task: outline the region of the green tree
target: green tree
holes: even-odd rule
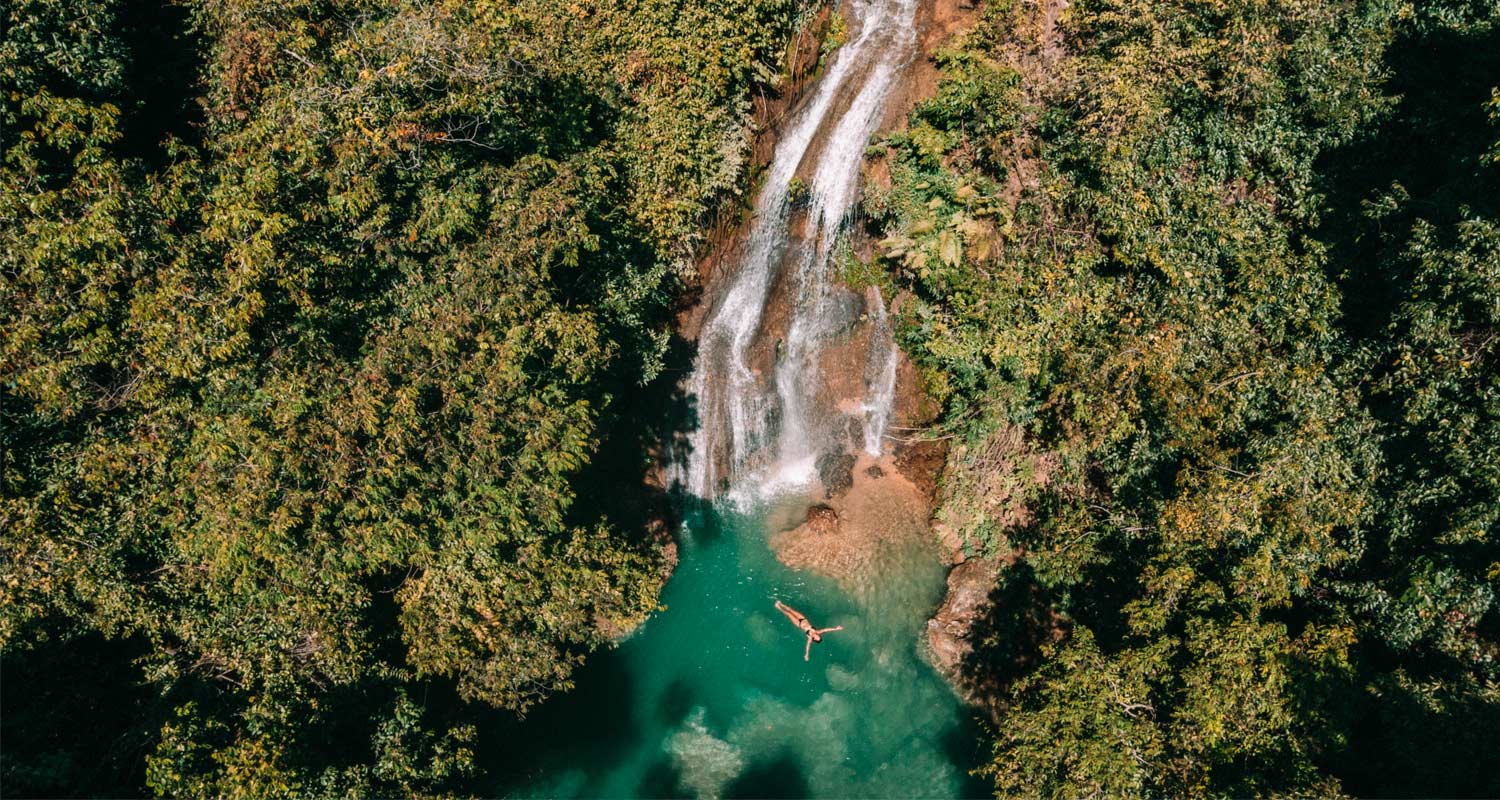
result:
[[[740,192],[749,154],[749,92],[773,73],[802,8],[793,0],[754,0],[690,9],[673,2],[324,2],[62,3],[28,0],[6,6],[0,56],[0,432],[5,448],[0,499],[0,643],[9,655],[44,639],[65,648],[94,632],[139,647],[129,679],[148,681],[178,713],[141,718],[155,744],[145,779],[165,795],[422,794],[460,788],[472,773],[471,730],[439,709],[479,702],[520,714],[569,683],[580,660],[653,610],[667,555],[635,509],[653,501],[597,498],[598,464],[635,463],[609,481],[644,496],[640,452],[618,455],[626,409],[653,389],[671,334],[671,312],[710,212]],[[423,712],[411,700],[418,690],[444,698]]]

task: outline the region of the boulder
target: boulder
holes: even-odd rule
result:
[[[816,467],[827,498],[832,499],[846,494],[853,484],[853,470],[857,460],[854,455],[840,450],[823,454],[816,460]]]
[[[808,530],[816,534],[821,535],[832,533],[837,529],[839,522],[839,517],[837,513],[832,507],[822,503],[811,506],[808,510],[805,521]]]
[[[933,665],[962,693],[968,694],[961,668],[964,660],[973,648],[969,635],[976,620],[988,612],[991,592],[994,588],[999,566],[997,559],[975,558],[958,565],[949,573],[946,598],[927,626],[927,644]]]

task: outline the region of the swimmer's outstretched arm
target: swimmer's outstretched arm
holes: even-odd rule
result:
[[[806,643],[804,655],[804,662],[809,661],[810,657],[810,648],[813,641],[812,635],[810,633],[806,639]]]
[[[842,625],[822,629],[818,629],[813,632],[819,635],[829,632],[840,631],[844,630]]]

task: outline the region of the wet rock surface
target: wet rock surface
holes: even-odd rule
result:
[[[898,353],[894,368],[894,396],[885,400],[889,424],[864,441],[876,383],[883,365],[875,357],[906,297],[886,297],[892,323],[875,317],[882,299],[872,288],[861,293],[833,282],[824,294],[817,347],[808,353],[793,346],[793,328],[803,288],[795,267],[820,235],[820,219],[809,212],[808,196],[789,192],[788,245],[763,293],[753,299],[763,311],[754,321],[752,342],[737,358],[767,393],[779,372],[793,368],[802,379],[787,382],[807,401],[800,404],[768,403],[765,431],[806,430],[810,453],[820,453],[813,464],[819,484],[809,499],[819,500],[804,513],[792,507],[769,542],[778,559],[789,567],[814,571],[832,578],[852,596],[870,595],[893,580],[890,564],[926,561],[936,573],[957,562],[947,580],[947,595],[924,635],[931,662],[957,687],[974,620],[981,618],[998,569],[993,562],[966,558],[955,528],[930,524],[940,476],[948,456],[947,443],[923,435],[940,410],[924,391],[922,377],[913,362]],[[977,17],[972,0],[924,0],[914,26],[919,53],[904,69],[880,115],[880,130],[902,129],[911,107],[934,94],[941,70],[930,56],[944,42],[972,24]],[[722,247],[699,267],[705,276],[703,301],[684,317],[684,336],[699,341],[712,305],[726,295],[734,278],[733,270],[752,249],[753,223],[718,233]],[[776,173],[780,185],[809,186],[825,178],[812,168],[834,153],[827,131],[818,131],[806,149],[819,157],[803,159],[793,172]],[[756,138],[756,164],[770,163],[770,145],[794,140],[795,124],[787,124]],[[720,458],[701,483],[725,492],[728,459]],[[865,180],[888,183],[887,163],[878,158],[866,163]],[[870,238],[855,227],[849,231],[853,252],[873,256]],[[782,408],[817,409],[794,427],[781,414]],[[713,415],[719,405],[704,401],[705,429],[723,428]],[[932,609],[937,596],[921,593],[912,607]],[[834,99],[833,115],[856,99],[853,92]],[[938,579],[934,573],[923,592],[937,589]],[[711,452],[706,439],[696,452]],[[705,386],[694,393],[709,398]]]
[[[848,452],[828,452],[817,458],[816,467],[820,482],[824,488],[826,498],[831,499],[844,495],[852,487],[854,478],[853,471],[858,458]]]
[[[969,559],[949,572],[946,597],[937,612],[928,623],[926,635],[927,651],[931,662],[960,692],[965,693],[962,669],[965,658],[974,650],[970,637],[976,622],[985,616],[989,609],[989,598],[1001,565],[996,559]]]
[[[844,590],[859,598],[877,590],[890,562],[916,558],[935,559],[939,556],[928,525],[930,505],[918,487],[895,470],[891,457],[877,459],[861,454],[842,473],[851,476],[847,490],[809,509],[803,524],[772,536],[770,544],[778,559],[793,569],[807,569],[835,579]],[[870,467],[879,467],[880,478],[871,477]]]

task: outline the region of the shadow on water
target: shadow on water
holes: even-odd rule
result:
[[[643,710],[637,706],[638,693],[630,670],[626,668],[619,650],[604,650],[594,653],[573,675],[577,689],[552,697],[523,718],[496,711],[489,725],[483,726],[484,738],[479,744],[477,761],[499,781],[494,796],[509,796],[522,790],[541,776],[574,766],[580,757],[597,766],[620,760],[633,746],[643,730]],[[564,731],[568,746],[566,752],[558,748]]]
[[[964,770],[957,796],[965,798],[985,798],[993,795],[994,787],[988,780],[972,774],[972,770],[988,761],[990,756],[985,742],[989,740],[981,721],[980,713],[972,709],[963,709],[959,722],[946,730],[941,737],[942,748],[952,763],[961,766]]]
[[[643,386],[629,369],[615,377],[609,393],[615,398],[596,453],[573,481],[581,495],[570,511],[570,524],[587,526],[605,520],[621,533],[636,533],[644,546],[655,546],[663,539],[682,514],[692,512],[696,499],[685,496],[667,481],[672,471],[665,463],[669,455],[673,461],[685,460],[689,451],[688,438],[697,425],[696,407],[678,378],[692,367],[694,348],[676,334],[669,342],[661,374]]]
[[[773,759],[752,764],[726,787],[724,797],[729,798],[804,798],[810,796],[811,788],[802,768],[791,754],[783,753]]]
[[[694,700],[692,689],[685,680],[678,678],[673,680],[663,692],[657,706],[658,720],[665,725],[675,727],[684,721],[690,713],[693,707]]]
[[[477,759],[497,781],[487,793],[511,796],[650,797],[693,796],[799,797],[902,793],[914,796],[975,796],[985,792],[966,772],[981,762],[975,749],[978,729],[934,672],[916,657],[917,624],[890,604],[905,603],[901,575],[886,575],[892,592],[877,607],[861,607],[829,580],[784,568],[764,543],[764,516],[726,513],[701,504],[685,512],[681,564],[661,596],[662,610],[616,649],[594,653],[575,676],[576,689],[547,700],[527,718],[492,727]],[[771,603],[775,597],[791,598],[810,618],[846,625],[845,634],[825,640],[804,662],[802,640]]]
[[[642,780],[636,790],[636,796],[646,798],[659,798],[675,800],[691,798],[692,794],[681,790],[681,771],[664,753],[648,767]]]

